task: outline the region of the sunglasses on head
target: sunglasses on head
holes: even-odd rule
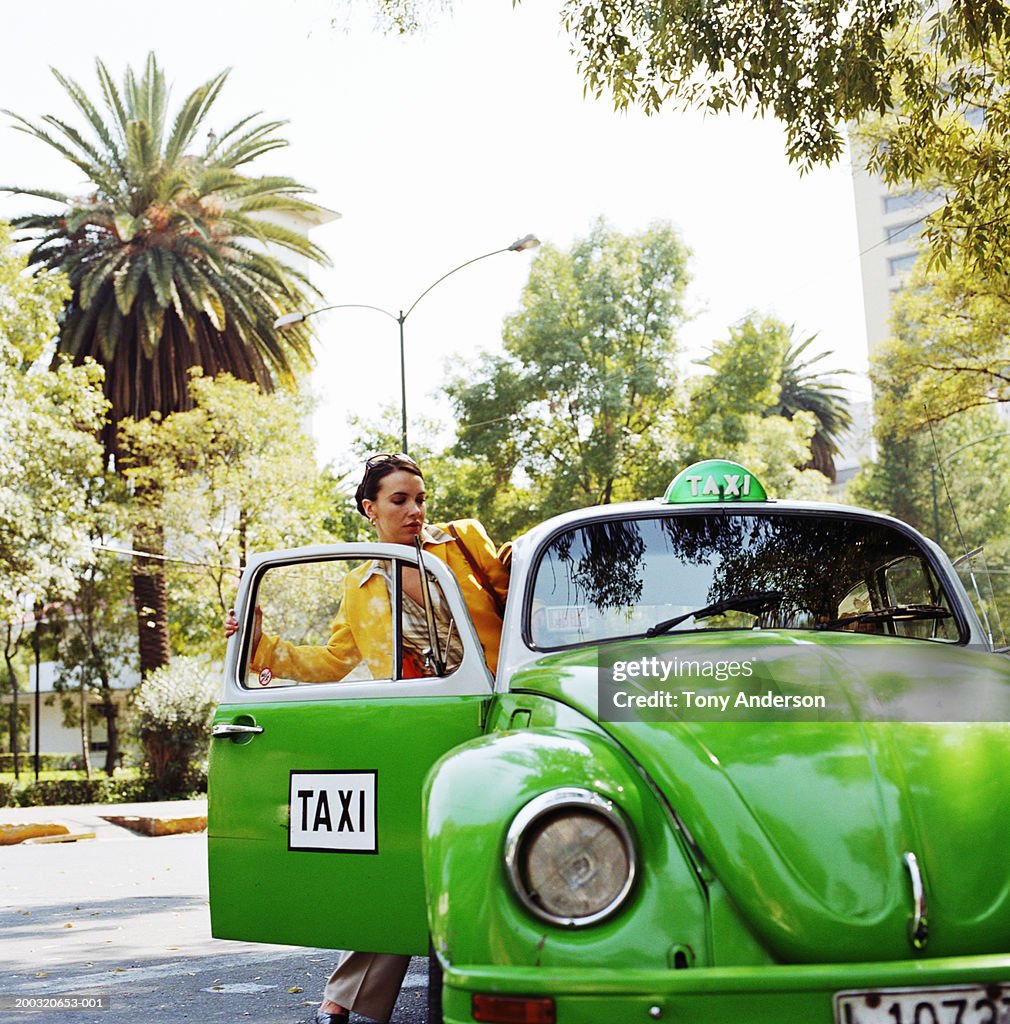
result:
[[[372,456],[366,460],[365,465],[366,471],[371,470],[378,466],[388,462],[393,463],[406,463],[417,468],[417,463],[406,453],[401,452],[399,453],[383,453]]]

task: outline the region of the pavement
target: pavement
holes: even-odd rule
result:
[[[154,802],[135,804],[70,804],[54,807],[0,807],[0,829],[5,825],[25,825],[54,824],[66,826],[70,836],[84,836],[94,833],[94,839],[121,839],[125,836],[164,836],[193,831],[201,831],[207,827],[207,800],[167,800]],[[187,827],[172,827],[181,822],[187,822]]]
[[[171,833],[181,823],[196,829],[206,816],[206,800],[149,803],[0,808],[0,829],[60,826],[71,836],[94,836],[70,841],[34,840],[0,848],[0,1024],[22,1024],[33,1019],[74,1024],[129,1024],[149,1020],[227,1024],[244,1019],[263,1024],[300,1024],[309,1018],[335,960],[335,951],[214,939],[211,935],[208,901],[206,830]],[[393,1017],[393,1024],[425,1024],[426,961],[415,958]],[[69,997],[84,1000],[102,997],[109,1009],[65,1013],[28,1008],[27,1000],[64,1000]],[[365,1020],[352,1014],[352,1024]]]
[[[96,839],[124,838],[124,834],[133,835],[162,835],[204,831],[206,827],[207,799],[118,804],[68,805],[33,807],[0,807],[0,844],[4,825],[23,826],[47,824],[61,825],[67,828],[68,833],[61,842],[73,836],[85,836]]]

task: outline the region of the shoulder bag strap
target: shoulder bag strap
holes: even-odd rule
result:
[[[448,530],[458,544],[460,550],[466,559],[481,587],[492,597],[499,617],[504,618],[504,603],[492,584],[486,572],[466,546],[452,522],[447,525]]]

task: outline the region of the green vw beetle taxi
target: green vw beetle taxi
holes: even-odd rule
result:
[[[423,567],[451,611],[452,671],[412,678],[396,669],[377,679],[363,665],[340,681],[304,683],[257,666],[251,650],[255,623],[295,644],[325,645],[346,573],[373,562],[397,582],[401,566],[417,566],[416,550],[398,545],[344,544],[258,555],[244,576],[237,606],[241,629],[230,645],[210,764],[209,854],[213,934],[243,940],[435,955],[441,968],[441,1012],[450,1022],[644,1022],[808,1024],[1006,1024],[1010,1013],[1010,663],[993,645],[949,559],[940,548],[900,521],[859,508],[769,499],[756,476],[736,464],[716,460],[684,469],[662,499],[578,510],[544,522],[515,542],[497,678],[491,678],[454,578],[441,561],[426,559]],[[388,665],[400,665],[399,583],[392,583]]]

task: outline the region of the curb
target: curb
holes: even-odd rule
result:
[[[81,840],[92,839],[96,838],[96,832],[84,832],[84,833],[37,836],[22,840],[21,845],[31,845],[55,843],[74,842]]]
[[[134,815],[101,815],[107,822],[150,836],[160,836],[192,833],[204,831],[207,826],[207,816],[171,817],[154,817]]]
[[[26,823],[22,824],[0,824],[0,846],[13,845],[28,841],[35,841],[48,838],[55,838],[70,835],[70,830],[65,825],[53,823]]]
[[[21,808],[9,807],[0,808],[0,851],[33,840],[70,841],[74,838],[119,839],[140,839],[205,832],[207,825],[207,799],[109,804],[34,806]]]

